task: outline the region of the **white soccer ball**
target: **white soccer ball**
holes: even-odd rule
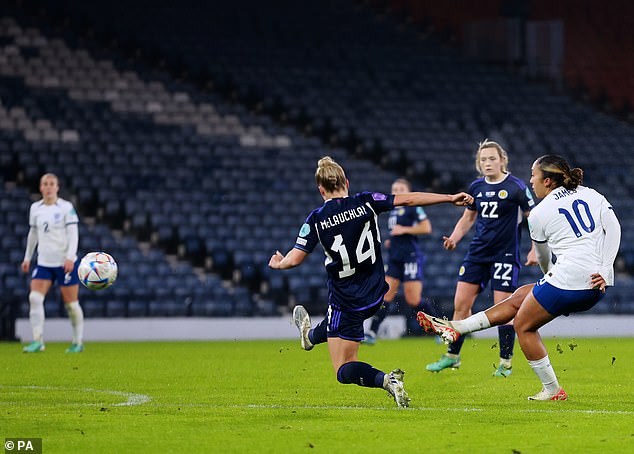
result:
[[[90,252],[81,259],[78,269],[78,276],[81,283],[90,290],[99,290],[107,288],[115,282],[118,274],[118,266],[112,256],[104,252]]]

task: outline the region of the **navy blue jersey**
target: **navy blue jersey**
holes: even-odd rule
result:
[[[391,210],[388,220],[388,228],[391,234],[392,230],[395,225],[407,226],[408,227],[414,226],[427,219],[427,215],[422,207],[404,206],[400,206]],[[412,252],[419,256],[421,253],[418,244],[418,239],[417,235],[405,234],[390,237],[390,244],[389,253],[391,259],[404,260],[411,257]]]
[[[519,250],[521,233],[520,226],[524,212],[529,211],[535,204],[530,190],[523,181],[510,174],[503,180],[496,183],[489,183],[483,178],[476,179],[470,186],[468,191],[474,198],[474,204],[466,208],[472,210],[477,210],[476,230],[472,240],[465,260],[476,262],[508,261],[512,259],[519,261]]]
[[[301,228],[294,247],[311,254],[318,242],[321,244],[326,256],[325,264],[328,275],[329,303],[336,309],[343,311],[357,311],[379,303],[388,289],[384,273],[384,267],[381,254],[381,241],[377,221],[378,214],[393,209],[394,195],[364,192],[348,197],[331,199],[325,202],[323,206],[312,211]]]

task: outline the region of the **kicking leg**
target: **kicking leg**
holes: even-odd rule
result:
[[[510,296],[500,303],[485,311],[479,312],[463,320],[455,320],[449,321],[440,319],[421,312],[418,313],[418,319],[421,325],[429,332],[434,332],[443,338],[447,342],[455,342],[461,335],[489,328],[507,323],[515,317],[519,310],[525,297],[529,294],[535,284],[527,284],[519,288]]]

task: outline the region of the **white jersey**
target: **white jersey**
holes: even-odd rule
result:
[[[546,196],[531,212],[528,219],[531,238],[536,243],[547,243],[557,262],[545,273],[545,280],[557,288],[568,290],[591,289],[591,274],[600,273],[608,285],[614,285],[613,262],[616,254],[604,253],[606,248],[606,239],[605,227],[608,216],[613,216],[612,207],[605,197],[593,189],[580,185],[575,191],[559,187]],[[620,239],[620,229],[616,241]]]
[[[75,261],[77,257],[76,254],[69,258],[69,251],[77,251],[77,244],[70,244],[67,232],[67,226],[74,224],[78,224],[79,220],[76,210],[71,203],[59,197],[55,203],[50,205],[46,205],[43,200],[35,202],[31,205],[29,215],[29,222],[31,229],[35,229],[37,234],[38,265],[50,267],[56,267],[63,266],[66,258]],[[32,257],[25,257],[27,261]]]

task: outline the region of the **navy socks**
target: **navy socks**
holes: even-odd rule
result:
[[[337,380],[343,384],[356,384],[360,386],[369,387],[382,388],[385,373],[377,369],[366,363],[355,361],[341,365],[337,373]]]
[[[500,358],[506,359],[510,359],[513,355],[514,344],[515,340],[515,333],[513,325],[502,325],[498,327],[500,351]]]
[[[466,336],[462,335],[461,335],[456,342],[451,343],[448,348],[448,353],[451,354],[459,355]]]
[[[308,335],[309,339],[314,346],[321,343],[327,342],[327,318],[324,318],[320,323],[310,330]]]

